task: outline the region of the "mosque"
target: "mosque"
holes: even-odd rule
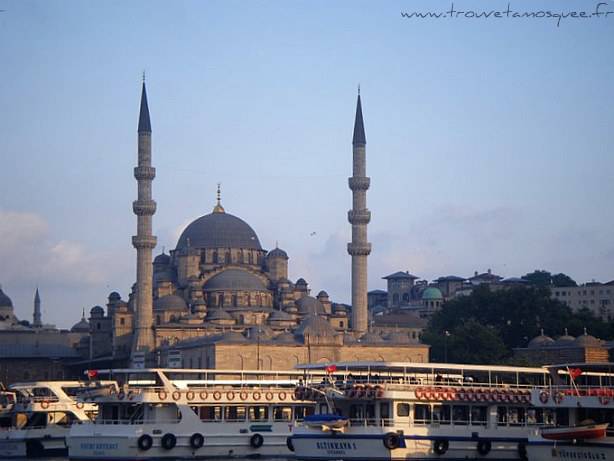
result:
[[[89,363],[142,366],[146,365],[246,369],[284,369],[303,362],[342,360],[391,360],[428,361],[428,347],[406,333],[393,331],[383,335],[368,330],[367,293],[367,258],[372,248],[366,239],[370,213],[366,206],[366,193],[370,183],[366,173],[366,145],[360,93],[358,95],[353,140],[353,176],[348,179],[353,195],[353,208],[347,215],[352,227],[352,240],[347,247],[352,259],[352,306],[332,301],[326,291],[320,290],[314,296],[308,282],[302,278],[292,281],[288,278],[289,255],[282,248],[264,249],[257,234],[248,223],[226,210],[222,203],[218,184],[217,200],[210,213],[196,219],[184,229],[173,250],[152,256],[157,240],[152,234],[152,218],[156,211],[156,204],[152,198],[152,183],[155,177],[151,149],[151,124],[145,85],[143,81],[138,129],[138,164],[134,171],[138,186],[138,198],[132,205],[137,218],[137,235],[132,238],[137,252],[137,279],[126,301],[116,291],[109,294],[106,310],[99,305],[91,309],[88,321],[91,338],[83,338],[78,348]]]

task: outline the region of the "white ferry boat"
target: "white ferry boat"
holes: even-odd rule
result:
[[[530,429],[550,422],[554,415],[552,411],[538,411],[533,406],[539,399],[539,388],[550,385],[550,376],[546,369],[493,366],[375,362],[349,362],[325,365],[308,365],[299,368],[309,371],[327,369],[330,374],[326,383],[318,386],[306,386],[298,390],[299,396],[320,401],[315,415],[295,424],[289,443],[299,460],[396,460],[459,459],[534,460],[527,453]]]
[[[0,458],[31,458],[51,456],[66,456],[68,452],[66,439],[70,426],[78,422],[88,421],[95,415],[97,408],[95,404],[78,401],[76,396],[86,388],[85,384],[73,381],[40,381],[36,382],[14,384],[10,386],[8,392],[3,392],[3,402],[2,425],[0,429]]]
[[[554,415],[548,426],[536,429],[530,434],[527,450],[530,461],[585,460],[614,461],[614,386],[614,363],[594,364],[578,363],[572,364],[557,365],[546,367],[551,375],[551,385],[539,391],[538,399],[534,402],[537,412]]]
[[[287,445],[293,423],[315,413],[315,403],[295,396],[295,387],[303,383],[303,371],[198,370],[192,369],[124,369],[120,370],[99,370],[98,375],[107,375],[121,383],[118,393],[92,399],[100,408],[98,416],[93,422],[72,426],[68,440],[70,460],[126,460],[189,459],[243,457],[285,458],[291,455]]]

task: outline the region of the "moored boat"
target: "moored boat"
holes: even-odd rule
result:
[[[582,424],[575,426],[544,428],[541,431],[541,435],[544,439],[557,441],[564,440],[586,440],[597,439],[605,437],[609,423],[599,424],[590,423],[588,424]]]

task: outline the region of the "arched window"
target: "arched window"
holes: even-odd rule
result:
[[[125,325],[125,318],[121,317],[123,318],[120,318],[120,325]]]

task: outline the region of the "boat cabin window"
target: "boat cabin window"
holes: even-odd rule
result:
[[[199,416],[201,420],[209,422],[213,421],[217,422],[222,421],[222,406],[201,406],[199,409]]]
[[[380,402],[380,418],[383,419],[389,419],[390,417],[390,403],[388,402]]]
[[[471,425],[478,425],[487,426],[487,406],[472,406],[470,412],[470,417]]]
[[[48,414],[48,424],[55,424],[61,426],[69,426],[73,424],[77,419],[73,413],[67,412],[53,412]]]
[[[568,426],[569,424],[569,409],[563,408],[558,408],[554,411],[556,411],[555,420],[556,424],[562,426]]]
[[[273,408],[273,417],[274,421],[291,421],[292,417],[292,407],[283,407],[277,406]]]
[[[432,412],[432,422],[436,424],[443,424],[445,425],[450,424],[450,405],[434,405]]]
[[[314,413],[314,407],[312,406],[296,406],[295,409],[295,419],[297,420],[301,420],[303,419],[307,416],[313,415]]]
[[[264,421],[268,420],[268,406],[249,406],[249,421]]]
[[[396,409],[397,407],[397,416],[400,417],[408,417],[410,414],[410,405],[407,403],[398,403]]]
[[[431,420],[431,409],[430,405],[420,404],[416,404],[414,407],[414,420],[415,424],[430,424]]]
[[[47,413],[41,412],[36,412],[31,415],[27,421],[27,422],[24,427],[32,428],[33,427],[46,427],[47,423]]]
[[[465,425],[469,424],[469,407],[465,405],[454,405],[452,411],[453,421],[454,425]]]
[[[246,408],[243,406],[226,406],[224,409],[224,420],[230,422],[241,422],[245,421],[246,415]]]
[[[514,426],[525,425],[527,421],[526,418],[526,412],[524,407],[517,407],[497,406],[497,422],[499,426],[507,426],[505,425]]]
[[[365,417],[364,410],[364,406],[362,405],[358,405],[354,404],[350,406],[350,419],[364,419]]]

